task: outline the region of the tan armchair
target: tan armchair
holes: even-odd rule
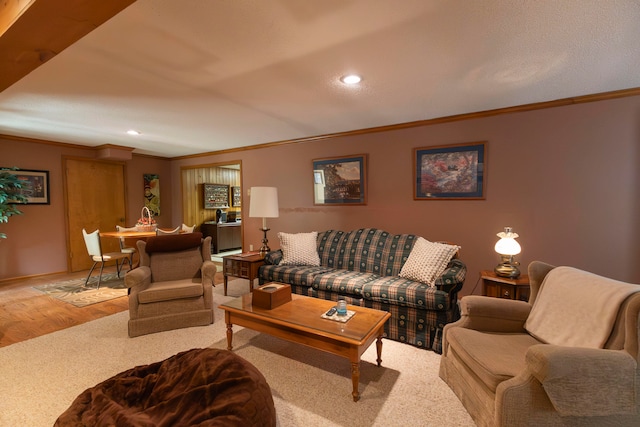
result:
[[[213,294],[214,278],[217,268],[211,260],[210,236],[203,240],[200,232],[178,235],[170,235],[149,237],[146,242],[141,240],[137,242],[140,259],[140,266],[125,275],[125,285],[129,290],[129,305],[130,319],[128,323],[129,336],[131,337],[168,330],[194,326],[203,326],[213,323]]]
[[[529,265],[531,293],[529,302],[477,296],[464,296],[461,301],[461,320],[445,326],[439,376],[452,388],[478,426],[534,426],[551,425],[574,426],[640,426],[640,377],[638,343],[639,336],[640,286],[619,282],[569,267],[556,267],[536,261]],[[562,297],[563,293],[574,297]]]

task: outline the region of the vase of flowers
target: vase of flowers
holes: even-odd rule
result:
[[[141,216],[138,220],[136,224],[136,230],[140,232],[148,232],[155,231],[157,227],[156,222],[152,215],[150,210],[146,206],[141,209]]]

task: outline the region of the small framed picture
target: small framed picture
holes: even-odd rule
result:
[[[366,165],[367,167],[366,155],[352,155],[354,156],[319,159],[313,160],[314,205],[365,205],[367,201]]]
[[[24,183],[20,193],[27,198],[27,204],[50,204],[49,185],[49,171],[39,170],[25,170],[21,169],[15,170],[7,170],[9,169],[3,171],[17,176],[20,180],[24,181]]]
[[[414,200],[422,200],[485,199],[486,153],[486,142],[464,144],[418,148],[414,149]]]
[[[204,202],[203,204],[205,209],[229,208],[229,190],[230,186],[223,184],[209,184],[205,183],[203,186]]]
[[[232,207],[241,207],[242,195],[240,186],[233,186],[232,188],[231,186],[232,192]]]

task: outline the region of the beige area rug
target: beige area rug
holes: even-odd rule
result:
[[[475,425],[455,395],[438,376],[440,355],[390,340],[383,340],[382,367],[377,367],[375,344],[362,355],[360,385],[361,400],[355,404],[351,397],[351,374],[348,360],[235,326],[234,331],[234,351],[257,367],[264,375],[272,390],[279,426],[471,426]],[[181,351],[203,347],[226,348],[226,328],[222,311],[216,308],[214,325],[170,331],[133,338],[127,336],[128,311],[0,349],[0,397],[0,426],[50,426],[81,392],[114,375],[132,367],[163,360]],[[223,297],[222,285],[214,288],[215,306],[247,290],[247,283],[243,279],[229,282],[229,297]]]
[[[86,278],[63,281],[42,285],[34,286],[35,289],[44,293],[52,297],[78,307],[84,307],[93,304],[117,298],[127,295],[127,289],[124,285],[124,277],[126,272],[122,271],[119,279],[116,273],[103,274],[99,289],[96,289],[98,282],[98,275],[92,276],[85,288],[85,282]]]

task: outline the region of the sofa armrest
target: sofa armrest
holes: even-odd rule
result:
[[[215,286],[214,279],[215,275],[217,272],[217,267],[214,262],[209,260],[205,260],[202,265],[201,270],[202,282],[203,286]]]
[[[470,329],[491,332],[501,332],[520,333],[524,332],[524,324],[529,314],[531,307],[528,303],[521,301],[473,295],[467,295],[462,298],[460,302],[461,314],[461,319],[451,325],[464,327]]]
[[[598,349],[577,347],[568,347],[542,344],[530,347],[526,354],[526,362],[528,370],[541,383],[551,402],[561,416],[602,416],[618,414],[633,414],[636,408],[635,393],[635,379],[637,375],[637,363],[631,355],[623,350]]]
[[[436,279],[434,285],[438,290],[453,294],[462,289],[466,276],[467,269],[465,263],[458,259],[452,259],[448,264],[441,276]]]
[[[267,265],[278,265],[281,261],[283,258],[283,253],[281,249],[277,249],[279,250],[272,251],[267,253],[264,258],[264,264]]]
[[[136,287],[143,286],[145,287],[150,285],[151,281],[151,269],[147,266],[140,266],[126,273],[124,280],[125,287],[130,289]]]

